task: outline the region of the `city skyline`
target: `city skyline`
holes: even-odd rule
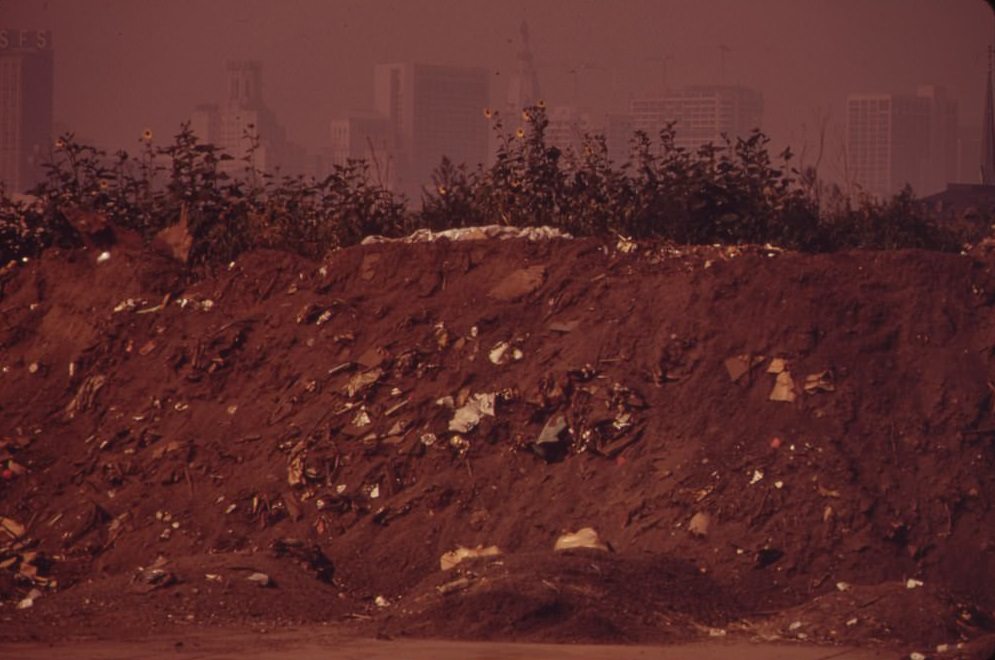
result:
[[[631,100],[665,85],[736,84],[756,89],[764,95],[766,129],[777,145],[813,143],[818,117],[827,113],[838,127],[843,125],[846,95],[863,91],[899,92],[925,82],[943,85],[960,104],[963,124],[980,127],[982,106],[978,81],[985,71],[985,48],[991,40],[991,12],[983,1],[862,3],[772,0],[748,4],[724,1],[702,3],[631,0],[610,6],[589,2],[452,2],[448,0],[400,2],[299,2],[289,5],[259,1],[198,3],[103,0],[82,5],[58,0],[44,2],[0,1],[8,24],[52,29],[57,35],[55,119],[79,134],[109,147],[129,146],[146,127],[171,135],[193,106],[212,99],[223,83],[225,61],[253,59],[263,63],[271,105],[293,141],[309,147],[325,136],[328,118],[373,106],[369,78],[376,64],[398,61],[469,65],[489,69],[494,87],[500,89],[518,68],[520,23],[528,20],[536,67],[548,105],[576,105],[596,114],[623,111]]]

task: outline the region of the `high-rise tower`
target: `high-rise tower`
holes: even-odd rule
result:
[[[48,158],[53,141],[52,130],[54,78],[51,34],[46,31],[0,29],[0,181],[8,192],[24,192],[42,180],[44,172],[42,165]]]

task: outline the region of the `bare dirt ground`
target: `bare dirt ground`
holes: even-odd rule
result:
[[[48,251],[39,260],[2,269],[0,288],[0,641],[32,654],[93,639],[107,655],[180,625],[216,650],[220,631],[336,623],[336,635],[369,651],[416,639],[486,641],[501,656],[508,642],[637,645],[751,642],[829,645],[830,652],[914,652],[937,657],[985,657],[995,624],[995,562],[993,369],[995,281],[990,257],[913,251],[804,255],[760,247],[693,248],[565,239],[375,243],[336,252],[319,264],[280,252],[254,251],[218,272],[193,274],[163,255],[120,245],[100,264],[93,251]],[[578,548],[554,550],[559,538],[584,530]]]

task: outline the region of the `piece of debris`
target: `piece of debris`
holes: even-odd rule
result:
[[[344,390],[349,397],[354,397],[368,389],[378,382],[383,375],[383,370],[379,368],[375,368],[354,375],[345,386]]]
[[[267,574],[260,572],[254,572],[245,579],[254,583],[258,586],[263,588],[267,588],[275,586],[273,581]]]
[[[445,595],[463,590],[470,586],[471,582],[469,578],[464,576],[452,581],[438,586],[435,588],[440,595]]]
[[[496,395],[492,393],[477,393],[472,396],[463,406],[455,410],[454,415],[448,425],[448,430],[460,433],[468,433],[478,425],[483,416],[495,417],[495,401]]]
[[[813,394],[820,391],[825,392],[833,392],[835,389],[831,371],[827,370],[811,374],[806,376],[803,386],[804,391],[809,394]]]
[[[755,469],[753,473],[748,485],[752,485],[759,482],[764,478],[764,474],[763,470]]]
[[[580,325],[580,321],[576,320],[570,321],[553,321],[548,324],[547,327],[550,331],[565,334],[571,333],[574,330]]]
[[[148,593],[152,591],[170,586],[176,582],[176,576],[165,568],[167,562],[163,557],[159,557],[151,566],[138,569],[132,578],[133,590],[143,593]]]
[[[17,539],[24,535],[25,531],[25,527],[12,518],[4,517],[0,517],[0,529],[12,538]]]
[[[587,548],[605,551],[609,550],[608,545],[602,542],[594,528],[586,527],[575,532],[567,533],[560,536],[556,541],[554,545],[554,551],[560,551],[578,548]]]
[[[75,417],[78,413],[86,411],[92,405],[97,393],[106,384],[106,377],[102,375],[98,374],[88,377],[79,387],[76,394],[67,406],[65,410],[67,417],[71,419]]]
[[[555,460],[562,457],[565,451],[568,427],[566,419],[563,415],[556,415],[548,420],[533,445],[534,451],[547,460]]]
[[[297,442],[291,450],[288,460],[288,478],[287,478],[289,486],[302,486],[305,482],[305,460],[307,455],[306,442],[303,440]]]
[[[42,592],[36,588],[32,588],[24,598],[17,602],[17,609],[24,609],[31,608],[36,600],[42,596]]]
[[[704,512],[698,512],[693,515],[688,524],[687,528],[689,533],[696,537],[703,538],[707,536],[711,522],[711,518],[709,514]]]
[[[463,561],[467,559],[486,557],[492,557],[502,555],[500,550],[496,545],[486,546],[479,545],[474,548],[469,548],[461,546],[452,551],[444,553],[440,559],[440,567],[442,571],[450,570]]]
[[[746,354],[742,354],[726,359],[723,363],[729,377],[732,382],[736,382],[765,360],[765,356],[754,356]]]
[[[918,588],[924,586],[924,582],[917,579],[909,578],[906,582],[906,588],[910,590]]]
[[[511,361],[519,361],[525,356],[520,348],[512,346],[509,342],[501,341],[496,344],[489,353],[489,358],[492,363],[496,365],[504,365]]]
[[[796,398],[795,389],[795,385],[790,373],[786,369],[777,373],[775,384],[769,395],[769,400],[783,402],[794,402]]]

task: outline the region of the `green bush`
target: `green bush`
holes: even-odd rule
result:
[[[370,235],[402,236],[418,228],[437,230],[483,224],[555,226],[577,235],[611,235],[661,239],[687,244],[734,243],[771,243],[812,253],[853,248],[890,249],[913,247],[950,251],[979,238],[977,228],[941,224],[930,217],[908,188],[889,200],[850,199],[838,191],[814,185],[811,173],[799,178],[787,149],[774,162],[768,151],[769,140],[762,132],[689,151],[678,146],[673,123],[654,136],[636,132],[626,163],[611,162],[603,135],[588,135],[578,153],[547,144],[548,119],[541,105],[523,110],[524,127],[509,134],[495,115],[496,153],[491,165],[470,167],[443,159],[422,195],[420,209],[408,209],[407,200],[371,177],[368,163],[357,159],[336,167],[324,179],[261,172],[253,166],[260,139],[250,126],[245,136],[250,145],[240,176],[229,176],[221,164],[233,158],[211,144],[201,144],[186,123],[168,146],[155,146],[150,132],[142,136],[137,156],[121,151],[112,156],[65,135],[56,142],[44,181],[32,191],[35,202],[17,201],[0,189],[0,263],[36,254],[50,245],[79,245],[81,239],[66,216],[77,211],[99,213],[119,227],[136,231],[147,240],[185,214],[193,241],[192,265],[225,263],[252,247],[273,247],[317,257],[334,248],[355,244]]]

